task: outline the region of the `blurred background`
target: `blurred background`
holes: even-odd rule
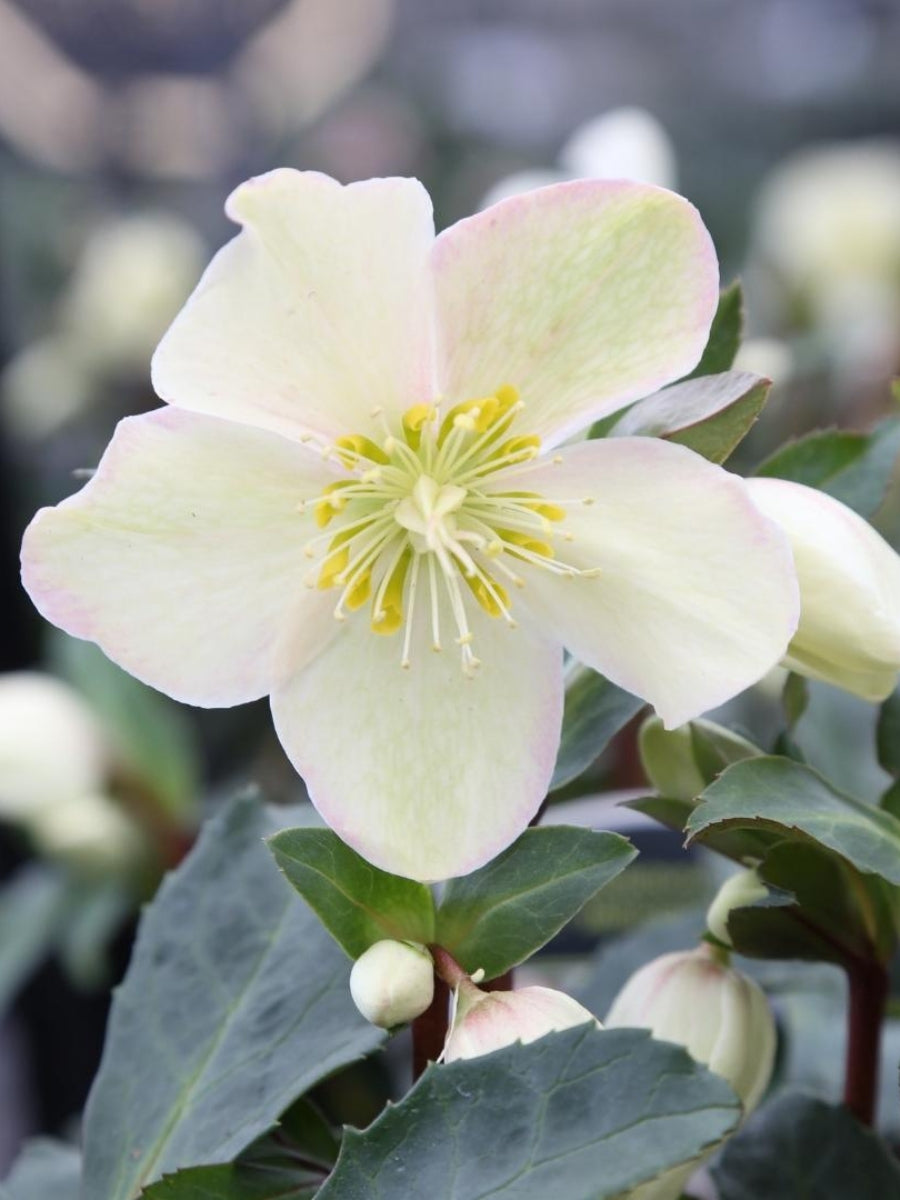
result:
[[[302,794],[270,730],[265,705],[214,714],[183,710],[121,675],[98,654],[43,627],[18,585],[18,540],[35,507],[67,496],[98,460],[118,418],[155,406],[147,369],[152,349],[214,250],[230,235],[223,198],[243,178],[281,164],[324,171],[344,181],[385,174],[418,175],[434,196],[439,228],[514,191],[565,177],[631,177],[674,187],[697,203],[718,245],[725,280],[743,277],[749,336],[739,364],[775,381],[766,418],[739,451],[747,469],[791,435],[822,425],[865,428],[892,412],[889,383],[900,367],[900,9],[895,0],[371,0],[0,0],[0,670],[0,1178],[22,1138],[36,1131],[71,1132],[98,1061],[110,988],[125,967],[138,907],[185,852],[207,807],[236,787],[256,784],[277,801]],[[884,780],[871,778],[871,709],[821,689],[812,759],[825,762],[838,782],[874,796]],[[650,865],[664,873],[668,912],[699,903],[712,886],[710,871],[639,829]],[[816,989],[797,1021],[812,1034],[792,1047],[827,1092],[827,1003],[841,1004]],[[632,740],[626,734],[596,767],[589,786],[639,787]],[[631,888],[590,916],[599,930],[632,923],[646,889]],[[875,521],[891,536],[898,530],[896,489]],[[764,695],[741,718],[766,720]]]

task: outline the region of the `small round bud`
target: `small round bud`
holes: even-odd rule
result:
[[[709,945],[703,945],[696,950],[663,955],[641,968],[628,980],[613,1003],[605,1022],[608,1028],[635,1027],[650,1029],[654,1037],[683,1045],[696,1061],[725,1078],[743,1102],[745,1111],[750,1112],[761,1098],[771,1076],[776,1046],[776,1029],[765,995],[756,983],[725,963]]]
[[[453,1024],[444,1049],[444,1062],[477,1057],[518,1042],[527,1044],[551,1032],[560,1031],[590,1022],[600,1025],[591,1013],[566,994],[549,988],[535,986],[509,991],[484,992],[469,980],[463,980],[458,987]]]
[[[434,990],[433,960],[425,947],[415,943],[384,940],[374,944],[363,953],[353,966],[350,977],[351,995],[360,1013],[373,1024],[388,1029],[409,1022],[423,1013],[432,1002]]]
[[[730,876],[722,885],[707,911],[706,920],[709,931],[722,943],[730,948],[732,944],[728,928],[728,919],[733,909],[750,906],[767,897],[768,891],[755,869],[743,869]]]

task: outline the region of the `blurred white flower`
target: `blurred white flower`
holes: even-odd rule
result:
[[[16,440],[35,441],[50,436],[88,407],[95,384],[93,374],[77,353],[77,348],[59,334],[53,334],[29,344],[11,360],[0,380],[5,424],[8,431]]]
[[[735,370],[745,371],[768,378],[775,386],[787,383],[794,373],[794,356],[790,346],[783,340],[772,337],[749,338],[742,343],[737,353],[733,366]]]
[[[56,679],[36,672],[19,672],[0,676],[0,820],[15,824],[24,831],[38,851],[77,867],[101,870],[130,863],[140,851],[143,837],[135,824],[104,791],[116,763],[115,753],[97,718],[76,691]]]
[[[147,213],[106,221],[90,235],[59,303],[55,328],[44,337],[23,348],[10,362],[0,378],[4,422],[12,437],[31,442],[52,435],[82,413],[96,400],[107,376],[149,378],[150,354],[200,276],[207,252],[203,242],[190,225],[170,213]]]
[[[149,360],[155,346],[196,283],[207,256],[202,238],[186,223],[172,214],[147,212],[104,223],[89,237],[61,305],[61,326],[98,369],[131,370],[149,373]]]
[[[390,1029],[413,1020],[424,1012],[432,1002],[434,991],[434,974],[432,958],[426,948],[419,944],[386,939],[373,944],[355,962],[350,975],[350,992],[356,1007],[367,1020],[379,1027]]]
[[[787,287],[791,301],[801,304],[838,353],[863,360],[867,357],[890,358],[900,341],[900,141],[874,140],[854,143],[836,143],[801,152],[786,161],[770,176],[759,195],[755,239],[758,250]]]
[[[621,107],[594,118],[577,128],[562,149],[559,158],[561,167],[574,178],[625,179],[675,189],[677,181],[677,164],[674,146],[666,130],[655,116],[640,107]]]
[[[651,113],[636,107],[622,107],[593,118],[576,129],[560,151],[557,168],[538,168],[516,172],[499,180],[489,189],[481,203],[483,209],[504,199],[553,183],[571,179],[625,179],[674,189],[677,182],[677,166],[674,147],[664,127]]]

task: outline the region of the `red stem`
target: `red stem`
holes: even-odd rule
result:
[[[436,1062],[443,1049],[448,1030],[450,989],[435,970],[435,982],[433,999],[429,1008],[412,1022],[413,1066],[413,1082],[417,1081],[430,1062]]]
[[[847,1040],[844,1103],[862,1123],[872,1126],[874,1120],[877,1094],[881,1034],[888,994],[888,977],[885,968],[877,962],[865,962],[858,960],[846,966],[849,989],[848,1035]]]

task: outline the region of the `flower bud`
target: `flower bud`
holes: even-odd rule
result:
[[[696,798],[722,769],[730,764],[761,753],[751,742],[730,730],[706,720],[696,720],[672,730],[667,730],[658,716],[649,716],[642,725],[639,734],[639,749],[642,765],[650,781],[660,794],[673,799],[688,800]]]
[[[369,947],[354,964],[350,977],[350,991],[357,1008],[366,1019],[375,1025],[388,1029],[409,1022],[423,1013],[432,1002],[434,991],[434,976],[432,959],[425,947],[416,943],[382,940]]]
[[[728,928],[728,918],[733,909],[750,906],[767,897],[768,891],[755,869],[742,869],[731,875],[721,886],[716,896],[707,910],[706,921],[710,933],[726,946],[731,947],[732,943]]]
[[[444,1050],[444,1062],[477,1057],[518,1042],[527,1044],[551,1032],[561,1031],[589,1022],[599,1024],[591,1013],[566,994],[546,987],[532,986],[510,991],[484,992],[469,980],[465,979],[458,985],[453,1023]]]
[[[771,1076],[776,1046],[776,1028],[765,995],[757,984],[723,962],[709,945],[702,945],[697,950],[665,954],[641,968],[628,980],[613,1003],[606,1020],[606,1028],[631,1027],[648,1028],[656,1038],[682,1044],[696,1061],[705,1065],[728,1081],[749,1113],[759,1101]]]
[[[798,673],[833,684],[870,701],[883,701],[894,689],[900,669],[900,558],[872,526],[848,507],[821,491],[777,478],[756,478],[746,481],[755,505],[784,529],[791,543],[800,589],[801,613],[799,626],[789,646],[785,664]]]
[[[45,855],[64,862],[77,871],[90,875],[126,874],[144,853],[144,837],[139,827],[115,801],[100,793],[88,793],[66,803],[56,804],[41,810],[30,823],[29,830],[33,844]]]

